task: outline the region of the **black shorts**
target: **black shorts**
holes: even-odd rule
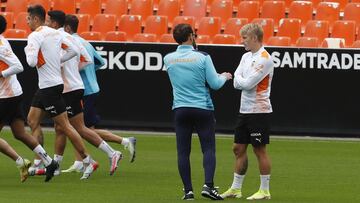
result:
[[[252,114],[243,114],[239,113],[238,116],[236,125],[235,130],[234,143],[241,144],[251,144],[254,146],[269,144],[269,134],[270,126],[269,121],[270,113]]]
[[[83,98],[84,90],[82,89],[78,89],[80,90],[76,90],[69,92],[63,94],[64,102],[65,100],[67,114],[69,118],[71,118],[77,115],[83,111],[83,107],[82,98]]]
[[[54,117],[66,111],[65,101],[63,100],[62,93],[63,89],[63,85],[58,85],[56,86],[50,87],[42,89],[38,89],[34,96],[32,101],[31,106],[34,107],[40,108],[46,111],[50,116],[50,117]]]
[[[22,95],[18,96],[9,98],[4,98],[0,99],[0,123],[3,124],[11,124],[14,120],[19,119],[24,120],[24,118],[22,112],[22,99],[23,99]]]
[[[96,93],[94,94],[87,95],[83,97],[84,105],[84,110],[83,108],[84,113],[84,117],[85,125],[88,127],[92,127],[96,125],[100,122],[100,118],[97,114],[96,110],[95,105],[96,98],[98,94]]]

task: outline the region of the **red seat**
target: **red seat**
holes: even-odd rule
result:
[[[349,21],[344,20],[340,21],[335,21],[334,25],[333,26],[333,30],[331,34],[331,37],[336,38],[344,38],[345,40],[345,46],[347,47],[351,47],[355,40],[356,32],[356,25],[355,21]]]
[[[49,11],[51,7],[51,3],[50,0],[28,0],[28,6],[33,5],[38,5],[36,4],[43,6],[45,10],[45,11]]]
[[[261,25],[263,29],[264,34],[263,37],[263,43],[266,44],[269,38],[274,35],[274,20],[271,18],[256,18],[251,22],[256,23],[257,23]]]
[[[89,14],[90,16],[90,23],[92,26],[92,23],[93,19],[96,15],[101,13],[101,4],[100,0],[82,0],[80,4],[80,7],[78,13],[81,14]]]
[[[179,0],[161,0],[158,8],[157,15],[161,15],[169,17],[168,18],[168,26],[171,27],[173,26],[173,22],[174,18],[180,14],[180,5]]]
[[[135,35],[134,36],[133,41],[136,42],[156,42],[157,40],[157,36],[154,34],[143,33],[139,33]]]
[[[90,27],[90,15],[88,14],[76,14],[77,17],[79,21],[78,28],[77,32],[80,33],[89,31]]]
[[[202,18],[206,16],[206,0],[185,0],[184,5],[184,7],[182,15],[185,16],[194,16],[195,20],[195,29],[196,27],[197,29],[201,19]]]
[[[296,47],[302,47],[317,48],[319,46],[319,42],[318,38],[314,37],[302,37],[298,38],[298,39],[296,43]]]
[[[232,0],[213,0],[212,4],[211,5],[210,12],[209,16],[216,17],[220,17],[221,19],[221,25],[224,29],[226,23],[228,19],[232,17],[233,8],[233,4]]]
[[[220,33],[221,29],[221,22],[219,17],[205,17],[200,20],[199,27],[197,31],[197,34],[200,35],[209,35],[210,39],[211,38],[215,35]]]
[[[288,17],[291,18],[297,18],[301,20],[301,24],[302,30],[300,31],[304,32],[307,21],[312,20],[313,10],[313,3],[309,1],[293,1],[290,6],[289,11]]]
[[[176,25],[181,24],[187,24],[191,25],[194,30],[195,26],[195,18],[192,16],[178,16],[174,18],[173,25],[173,29]]]
[[[339,20],[340,10],[339,3],[329,2],[320,2],[317,8],[315,19],[318,20],[325,20],[329,22],[329,26],[330,32],[332,31],[332,27],[334,22],[337,20]]]
[[[141,16],[139,15],[124,15],[120,18],[118,30],[126,33],[127,35],[127,39],[131,41],[136,33],[141,33]]]
[[[167,33],[168,28],[167,17],[165,16],[149,16],[146,20],[144,29],[144,33],[149,33],[156,34],[159,39],[161,35]]]
[[[280,20],[277,36],[288,37],[291,39],[291,44],[295,44],[297,40],[301,35],[301,24],[300,19],[292,18],[285,18]]]
[[[76,4],[75,0],[52,0],[53,4],[53,10],[61,10],[67,14],[75,14],[76,10]]]
[[[81,37],[87,40],[96,41],[100,41],[101,39],[101,33],[99,32],[93,32],[87,31],[89,32],[84,32],[80,34]]]
[[[360,25],[360,3],[348,3],[345,8],[344,13],[344,20],[352,20],[356,22],[357,31],[359,29]]]
[[[125,32],[115,31],[109,31],[111,32],[107,32],[105,37],[105,41],[125,41],[127,40],[126,35],[126,33]]]
[[[260,9],[259,2],[257,1],[241,1],[238,8],[237,17],[240,18],[247,18],[250,23],[254,18],[259,18]]]
[[[289,37],[273,36],[271,36],[268,41],[267,45],[272,46],[290,46],[291,44],[291,38]]]
[[[261,18],[272,18],[274,21],[274,29],[277,30],[279,23],[280,19],[285,18],[285,5],[284,1],[264,1],[264,2],[262,7]]]
[[[101,33],[101,39],[104,39],[107,32],[114,31],[115,31],[116,25],[116,19],[115,15],[109,14],[97,14],[94,18],[94,22],[93,24],[92,31]]]
[[[132,0],[131,2],[131,6],[129,14],[134,15],[140,15],[142,18],[142,25],[145,25],[145,21],[149,15],[150,16],[153,15],[153,1],[151,0]]]
[[[196,42],[199,44],[210,44],[211,40],[210,41],[210,36],[208,35],[197,35]]]
[[[27,34],[25,30],[17,29],[8,29],[4,32],[3,36],[4,34],[4,37],[9,38],[26,38],[27,36]]]
[[[313,20],[308,22],[306,26],[304,36],[307,37],[317,37],[319,40],[319,42],[322,42],[324,39],[325,38],[329,36],[329,25],[328,21]]]
[[[15,19],[15,29],[20,29],[25,30],[27,34],[31,33],[32,31],[31,32],[30,28],[27,23],[27,19],[28,13],[26,12],[22,12],[18,14]]]
[[[14,16],[16,16],[20,13],[23,12],[27,12],[28,2],[28,0],[9,0],[6,2],[6,6],[5,11],[8,12],[13,12],[14,14]]]
[[[165,34],[161,35],[161,36],[159,41],[163,43],[176,43],[175,39],[174,39],[172,34]]]
[[[236,40],[237,41],[235,36],[230,34],[217,34],[213,37],[212,42],[214,44],[236,44]]]
[[[104,14],[112,14],[116,16],[117,22],[116,24],[118,25],[119,20],[122,15],[126,15],[128,12],[128,1],[126,0],[107,0],[106,2],[106,6],[104,10]]]
[[[245,18],[230,18],[227,22],[226,26],[225,24],[224,34],[230,34],[235,36],[236,40],[236,41],[240,41],[241,38],[240,31],[243,26],[248,23],[248,20]]]
[[[352,48],[360,48],[360,40],[358,40],[353,43]]]

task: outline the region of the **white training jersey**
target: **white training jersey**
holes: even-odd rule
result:
[[[71,43],[75,46],[76,46],[80,53],[75,57],[63,63],[61,68],[62,78],[64,82],[64,88],[63,93],[65,93],[80,89],[84,89],[84,87],[82,79],[79,70],[85,66],[90,63],[92,63],[92,61],[89,55],[83,45],[77,42],[69,33],[65,32],[63,28],[58,29],[63,36],[65,38]],[[61,54],[66,54],[66,50],[63,50]]]
[[[0,36],[0,71],[3,77],[0,77],[0,98],[9,98],[21,95],[23,93],[22,90],[20,83],[18,82],[16,74],[21,72],[23,71],[23,67],[21,63],[17,57],[13,52],[11,47],[7,40],[1,35]]]
[[[272,107],[270,102],[270,98],[271,84],[274,70],[274,66],[273,61],[270,54],[262,47],[255,53],[248,52],[243,55],[239,65],[234,74],[234,88],[242,90],[241,96],[240,107],[240,113],[272,113]]]
[[[49,27],[45,26],[40,26],[33,32],[28,36],[28,43],[25,49],[26,58],[29,65],[33,67],[37,67],[38,76],[39,80],[39,88],[42,89],[59,85],[64,83],[61,76],[61,64],[77,55],[79,51],[58,31]],[[61,54],[62,50],[66,50],[66,54]]]

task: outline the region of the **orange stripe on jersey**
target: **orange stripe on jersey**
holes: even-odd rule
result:
[[[5,70],[10,66],[4,62],[5,61],[0,61],[0,72]]]
[[[270,58],[268,57],[270,57],[268,52],[267,51],[263,51],[261,54],[261,57],[268,59]]]
[[[80,55],[80,62],[87,62],[85,57],[82,55]]]
[[[268,74],[257,86],[256,92],[258,93],[263,91],[267,90],[267,89],[269,86],[269,80],[270,78]]]
[[[37,69],[38,68],[40,68],[46,63],[42,53],[41,50],[39,50],[38,55]]]
[[[61,48],[65,50],[69,48],[68,47],[66,44],[62,43],[61,46]]]

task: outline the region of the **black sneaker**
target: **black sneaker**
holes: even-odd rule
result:
[[[182,199],[185,200],[194,200],[194,195],[193,191],[190,191],[186,193],[185,194]]]
[[[220,195],[217,190],[216,188],[211,188],[206,185],[204,185],[201,193],[202,196],[213,200],[224,200]]]
[[[46,174],[45,182],[47,182],[51,180],[54,175],[55,170],[59,167],[59,165],[56,161],[52,160],[51,164],[46,167],[46,169],[45,176]]]

